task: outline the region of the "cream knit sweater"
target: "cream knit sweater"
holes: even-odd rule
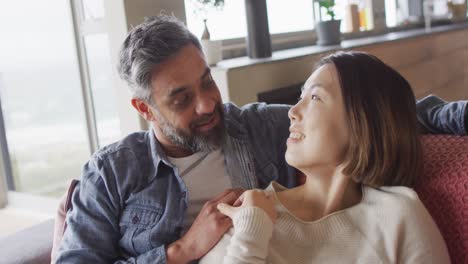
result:
[[[239,211],[233,220],[234,228],[227,232],[216,246],[204,257],[200,260],[200,264],[239,263],[263,263],[280,264],[325,263],[434,263],[441,264],[451,262],[443,239],[436,225],[414,191],[405,187],[382,187],[378,189],[363,187],[363,196],[361,202],[355,206],[334,213],[313,222],[305,222],[292,215],[277,199],[276,208],[278,213],[275,225],[261,208],[253,207],[247,207]],[[277,183],[272,183],[266,190],[277,192],[286,189]]]

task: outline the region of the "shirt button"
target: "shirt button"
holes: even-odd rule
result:
[[[135,224],[139,223],[140,220],[138,216],[136,214],[132,219],[132,223]]]

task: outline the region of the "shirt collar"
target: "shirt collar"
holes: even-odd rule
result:
[[[161,167],[162,166],[166,166],[173,169],[174,165],[170,162],[166,154],[158,140],[157,140],[153,129],[151,128],[148,134],[149,138],[149,151],[151,154],[155,170],[154,177],[156,177],[160,174],[159,171]]]

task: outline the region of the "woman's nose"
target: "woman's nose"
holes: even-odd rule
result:
[[[300,118],[299,107],[299,103],[301,102],[298,102],[298,103],[290,108],[288,112],[288,116],[291,121],[296,121]]]

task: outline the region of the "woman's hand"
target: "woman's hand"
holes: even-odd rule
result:
[[[277,215],[274,207],[275,203],[273,195],[265,191],[256,189],[254,190],[249,190],[244,192],[238,199],[235,204],[240,204],[240,206],[236,207],[223,203],[217,205],[218,210],[223,214],[233,219],[238,211],[245,207],[256,207],[260,208],[266,212],[266,213],[272,221],[274,223],[276,220]]]

